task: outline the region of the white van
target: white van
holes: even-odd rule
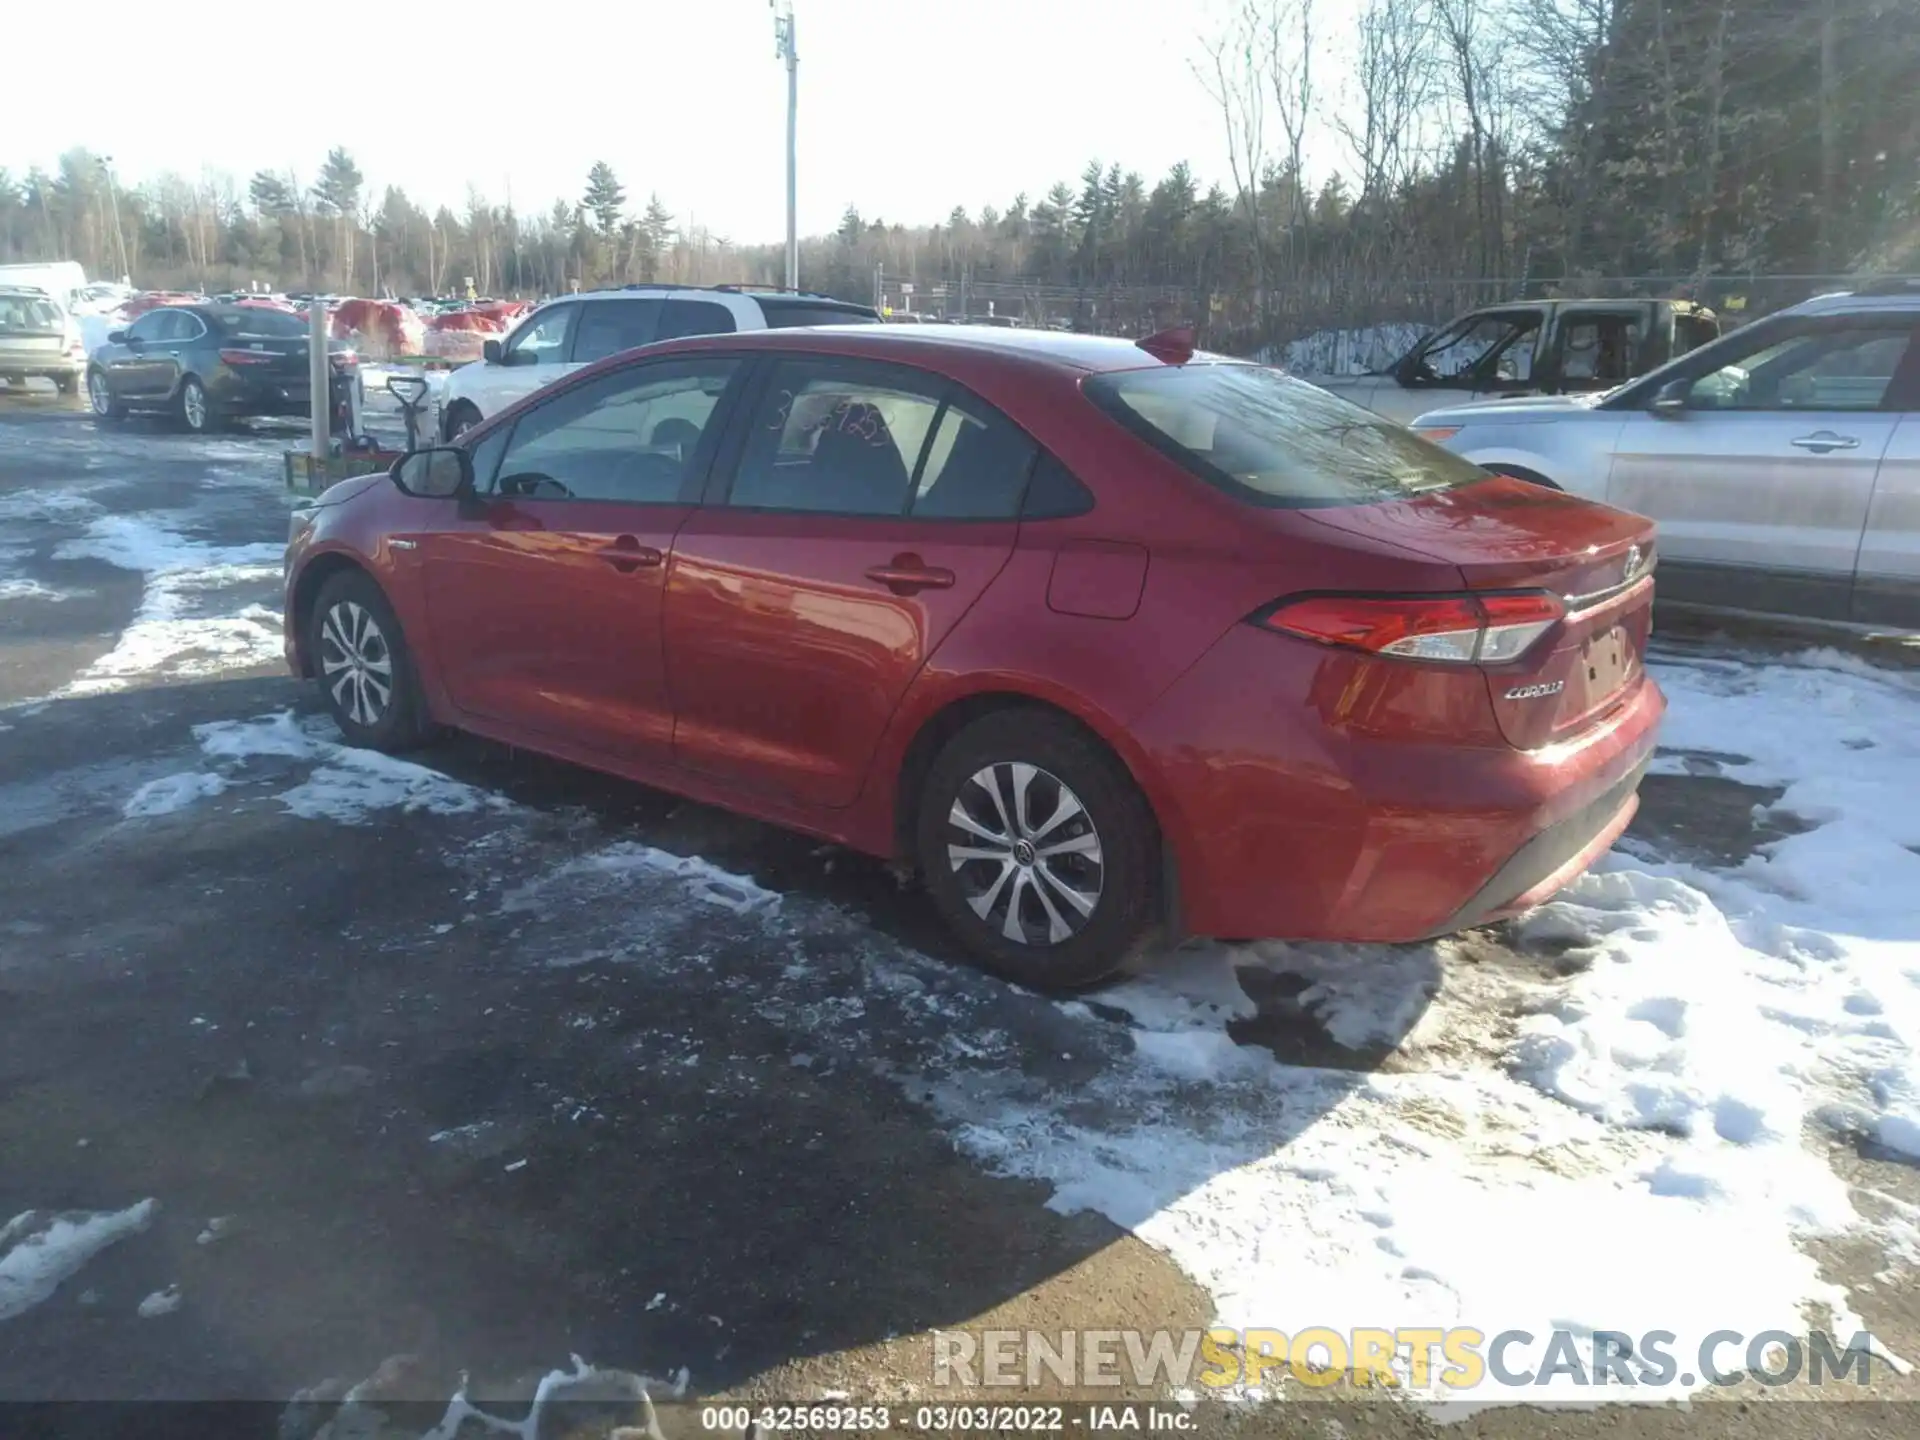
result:
[[[71,309],[77,295],[88,283],[83,267],[73,260],[0,265],[0,287],[9,288],[38,289],[45,292],[59,302],[63,309]]]

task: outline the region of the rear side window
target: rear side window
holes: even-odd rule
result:
[[[1191,364],[1104,374],[1085,381],[1084,392],[1109,415],[1204,480],[1250,503],[1274,507],[1308,507],[1376,503],[1415,494],[1456,488],[1486,479],[1485,471],[1403,428],[1308,384],[1266,367],[1242,364]]]
[[[878,316],[856,310],[802,301],[776,300],[761,300],[760,304],[767,328],[774,329],[829,325],[879,323]]]
[[[1018,515],[1037,449],[1033,442],[1012,424],[985,407],[965,399],[954,399],[945,405],[925,447],[910,513],[917,518],[952,519],[1011,519]]]
[[[576,328],[572,358],[575,363],[590,363],[620,352],[646,345],[655,339],[663,302],[658,299],[620,299],[584,304]]]
[[[737,328],[731,311],[723,305],[709,301],[687,300],[672,300],[663,303],[656,336],[660,340],[688,336],[734,333]]]

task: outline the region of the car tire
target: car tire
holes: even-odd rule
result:
[[[916,860],[934,904],[965,947],[984,967],[1025,986],[1048,991],[1082,990],[1112,978],[1157,931],[1161,913],[1160,836],[1152,810],[1123,765],[1102,743],[1066,717],[1032,706],[988,713],[953,736],[934,759],[921,786],[915,828]]]
[[[448,443],[455,442],[466,432],[481,423],[482,417],[476,408],[467,401],[456,401],[448,408],[442,439]]]
[[[397,617],[377,583],[362,571],[340,571],[323,584],[308,620],[307,649],[324,702],[349,745],[397,753],[421,745],[433,731],[410,652]]]
[[[87,377],[87,386],[90,409],[97,420],[118,422],[127,414],[125,404],[110,394],[104,372],[96,368],[89,371]]]
[[[216,428],[216,415],[203,385],[196,377],[189,375],[181,380],[175,400],[175,418],[182,428],[191,434],[204,435]]]

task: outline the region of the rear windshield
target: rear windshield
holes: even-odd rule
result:
[[[761,300],[761,306],[767,327],[773,329],[828,325],[877,323],[879,317],[856,309],[802,302]]]
[[[59,333],[64,327],[60,310],[51,301],[37,297],[17,295],[0,295],[0,330],[43,332]]]
[[[306,317],[263,307],[244,307],[222,316],[222,327],[228,334],[261,338],[301,338],[310,334],[310,322]]]
[[[1485,471],[1381,417],[1273,369],[1249,364],[1207,363],[1108,373],[1085,381],[1085,391],[1102,409],[1201,478],[1250,503],[1278,508],[1374,503],[1414,494],[1455,488],[1487,479]]]

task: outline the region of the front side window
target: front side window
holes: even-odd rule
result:
[[[1485,471],[1377,415],[1273,369],[1249,364],[1221,363],[1160,367],[1103,374],[1085,381],[1085,394],[1109,415],[1200,478],[1248,502],[1268,506],[1305,507],[1374,503],[1476,483],[1487,478]]]
[[[662,302],[658,299],[620,299],[592,302],[582,306],[574,340],[573,359],[575,363],[589,363],[651,343],[655,338]]]
[[[565,362],[570,329],[578,305],[569,304],[552,307],[531,317],[509,340],[506,352],[508,363],[518,365],[545,365]]]
[[[1409,377],[1409,384],[1460,385],[1475,383],[1524,382],[1530,379],[1533,353],[1540,322],[1538,315],[1469,317],[1447,328],[1417,352]]]
[[[521,418],[500,461],[492,493],[528,498],[612,501],[634,503],[674,503],[691,492],[696,451],[738,365],[734,360],[718,359],[625,368],[564,392]]]
[[[1746,411],[1873,411],[1882,407],[1894,377],[1911,348],[1913,336],[1910,326],[1853,324],[1821,327],[1767,341],[1695,380],[1687,396],[1691,409]]]
[[[205,327],[196,315],[185,311],[158,311],[163,317],[159,330],[158,338],[164,342],[182,343],[196,339],[205,333]]]
[[[899,516],[906,512],[922,452],[940,414],[943,384],[890,366],[824,361],[781,361],[753,418],[728,499],[732,506],[850,515]]]

